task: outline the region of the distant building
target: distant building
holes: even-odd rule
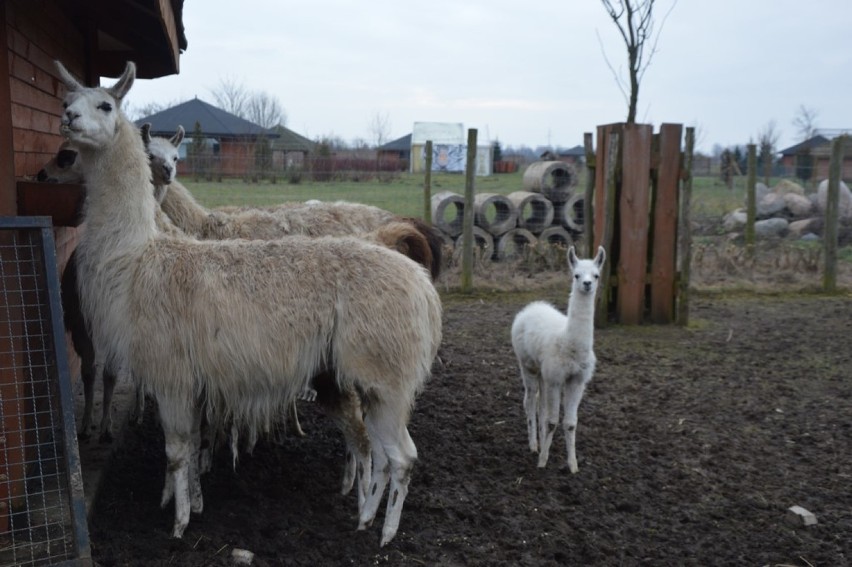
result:
[[[411,160],[412,134],[408,134],[397,139],[382,145],[377,148],[377,155],[379,159],[383,161],[388,160],[398,160],[401,165],[405,165],[406,171]]]
[[[837,130],[833,136],[818,134],[798,144],[791,146],[780,151],[781,174],[787,176],[794,176],[801,179],[818,181],[828,178],[828,173],[831,154],[832,139],[846,132]],[[841,171],[841,178],[845,180],[852,179],[852,139],[847,139]]]
[[[152,136],[172,137],[179,126],[183,126],[187,134],[180,149],[181,160],[178,167],[178,175],[188,175],[192,166],[187,159],[189,148],[197,134],[196,125],[200,128],[201,141],[206,147],[205,166],[205,174],[217,177],[243,177],[252,173],[255,169],[255,154],[258,143],[264,139],[271,141],[281,138],[281,134],[272,129],[267,129],[196,98],[135,121],[138,126],[150,122]]]

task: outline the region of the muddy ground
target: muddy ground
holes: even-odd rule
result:
[[[203,479],[205,511],[193,517],[182,541],[169,538],[174,510],[158,508],[165,464],[162,435],[150,410],[143,426],[132,425],[109,471],[92,516],[91,541],[94,558],[101,565],[231,565],[233,548],[253,551],[255,565],[752,565],[841,566],[852,562],[852,297],[803,295],[770,296],[705,294],[693,299],[690,326],[609,327],[596,331],[597,372],[580,406],[578,436],[579,473],[568,473],[562,434],[558,431],[547,468],[539,470],[527,447],[521,385],[508,337],[513,314],[531,299],[544,298],[564,306],[567,288],[533,293],[486,293],[473,296],[445,295],[445,336],[434,375],[418,402],[409,430],[420,453],[397,537],[383,549],[378,547],[383,508],[370,530],[356,531],[356,497],[339,493],[344,451],[341,435],[312,404],[299,406],[307,438],[288,438],[282,446],[264,441],[232,471],[227,452],[220,451],[213,471]],[[792,521],[787,509],[796,504],[814,513],[819,523],[808,527]]]

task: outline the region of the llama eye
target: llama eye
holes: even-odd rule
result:
[[[596,280],[599,279],[599,275],[595,274],[594,277]]]
[[[68,104],[69,103],[65,102],[64,101],[62,105],[63,109],[67,109],[68,108]]]
[[[579,280],[580,277],[579,274],[575,274],[574,277],[575,279]]]
[[[102,110],[106,112],[110,112],[112,110],[112,106],[110,103],[106,102],[102,102],[96,107],[100,110]]]

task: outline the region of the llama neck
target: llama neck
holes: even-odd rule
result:
[[[196,201],[188,189],[175,179],[168,187],[161,204],[162,209],[177,227],[189,234],[199,236],[203,233],[205,222],[210,212]]]
[[[156,233],[154,200],[147,155],[138,132],[132,124],[121,119],[116,127],[116,135],[111,144],[102,148],[80,147],[83,174],[86,180],[87,194],[84,207],[86,230],[85,237],[96,247],[110,246],[120,249],[144,243]]]
[[[567,336],[568,342],[578,349],[589,350],[593,349],[595,294],[576,292],[572,289],[568,302],[567,315]]]

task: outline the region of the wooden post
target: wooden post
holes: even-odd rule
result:
[[[432,223],[431,210],[431,188],[432,150],[432,140],[427,140],[425,144],[425,165],[424,188],[424,209],[423,218],[425,222],[430,224]]]
[[[656,190],[654,195],[652,252],[651,257],[651,281],[650,314],[651,321],[655,323],[673,323],[675,318],[675,281],[678,233],[678,196],[681,171],[681,150],[682,124],[662,124],[659,135],[659,152],[660,160],[657,167]]]
[[[679,289],[678,298],[677,323],[682,326],[687,326],[689,321],[689,293],[692,250],[691,209],[693,154],[694,150],[695,132],[694,127],[686,127],[685,148],[683,168],[683,184],[681,198],[681,207],[680,224],[681,228],[680,245],[681,269],[678,284]]]
[[[644,311],[644,303],[646,281],[649,219],[651,149],[653,132],[651,125],[628,123],[624,128],[621,190],[619,200],[619,238],[617,303],[618,319],[621,324],[636,325],[642,322]]]
[[[463,215],[463,225],[462,240],[463,244],[462,257],[461,291],[467,293],[472,291],[473,248],[476,244],[473,232],[474,222],[474,189],[477,134],[477,129],[468,129],[465,194],[465,201]]]
[[[756,203],[756,144],[747,144],[747,184],[746,188],[747,194],[747,220],[745,230],[745,242],[749,256],[754,255],[755,235]]]
[[[823,277],[823,288],[825,292],[836,292],[839,204],[839,190],[842,164],[843,160],[843,147],[847,136],[838,136],[832,141],[825,218],[824,242],[825,266]]]
[[[596,249],[594,245],[594,206],[593,202],[594,196],[596,165],[596,158],[593,147],[592,133],[584,133],[584,143],[586,166],[587,171],[584,204],[584,217],[583,222],[584,238],[586,245],[585,257],[590,258],[596,254]]]
[[[601,154],[602,159],[596,160],[599,165],[602,161],[605,167],[597,167],[596,178],[600,180],[600,186],[596,181],[596,186],[601,187],[600,191],[596,192],[595,215],[595,234],[599,239],[594,249],[599,245],[604,247],[608,257],[606,266],[601,275],[600,289],[598,295],[595,316],[595,322],[598,327],[604,327],[608,320],[610,298],[612,293],[611,286],[612,263],[615,256],[612,244],[615,221],[617,186],[620,158],[621,138],[619,128],[598,127],[599,152],[607,152]]]

